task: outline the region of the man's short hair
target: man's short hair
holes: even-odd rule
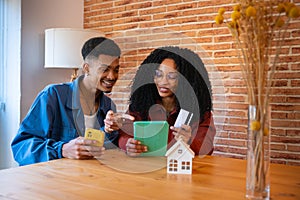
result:
[[[86,41],[81,50],[82,56],[84,60],[88,57],[91,58],[98,58],[101,54],[113,56],[120,57],[121,53],[121,51],[119,47],[113,40],[103,37],[95,37]]]

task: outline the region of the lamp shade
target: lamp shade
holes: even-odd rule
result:
[[[83,29],[63,28],[54,28],[50,29],[45,29],[45,63],[44,67],[47,68],[82,68],[83,59],[81,53],[81,49],[85,42],[89,39],[95,37],[101,36],[101,34],[94,30]]]

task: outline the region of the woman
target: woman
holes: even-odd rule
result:
[[[213,140],[216,132],[212,115],[212,106],[211,87],[207,72],[202,61],[197,54],[186,48],[168,46],[156,49],[145,59],[139,68],[134,79],[131,91],[129,109],[127,113],[135,117],[135,120],[150,121],[165,120],[170,124],[170,129],[168,135],[168,149],[175,143],[177,138],[181,137],[186,143],[190,144],[191,149],[198,155],[211,154],[213,151]],[[143,145],[140,141],[133,139],[132,123],[120,129],[119,147],[125,151],[131,156],[137,156],[142,153],[147,151],[147,147]],[[177,129],[173,126],[181,108],[193,113],[193,117],[189,125],[183,125]]]

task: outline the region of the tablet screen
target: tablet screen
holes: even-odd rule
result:
[[[165,156],[165,155],[167,148],[168,135],[169,125],[167,121],[138,121],[134,122],[134,139],[141,141],[142,144],[147,146],[148,148],[148,152],[142,153],[141,156]]]

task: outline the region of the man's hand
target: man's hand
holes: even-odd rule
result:
[[[133,121],[134,119],[134,117],[128,114],[126,114],[114,113],[111,109],[109,112],[108,110],[106,117],[104,121],[105,126],[104,130],[106,131],[104,132],[111,133],[113,131],[119,130],[123,125],[126,121],[126,120],[130,120]]]
[[[103,147],[95,146],[93,146],[97,144],[97,141],[93,140],[86,139],[83,137],[80,137],[76,138],[63,145],[62,150],[62,156],[66,158],[75,159],[90,159],[95,157],[99,157],[104,154],[105,148]]]

